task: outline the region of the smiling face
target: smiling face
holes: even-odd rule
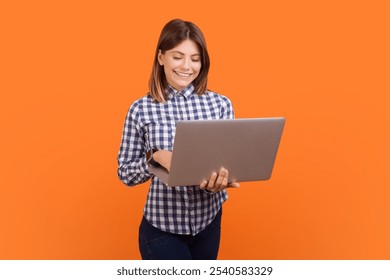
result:
[[[159,64],[163,66],[166,78],[168,83],[176,90],[180,91],[186,88],[190,83],[194,81],[199,74],[201,67],[201,56],[198,48],[195,42],[189,39],[186,39],[178,45],[171,49],[164,52],[164,54],[160,49],[158,56]]]

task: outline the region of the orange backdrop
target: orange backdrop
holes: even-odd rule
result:
[[[125,115],[131,102],[145,94],[157,38],[164,24],[172,18],[180,18],[198,23],[206,37],[212,61],[209,88],[230,97],[234,105],[237,117],[285,116],[287,121],[272,179],[265,182],[244,183],[239,189],[229,190],[230,200],[225,204],[220,259],[390,259],[390,175],[388,162],[390,157],[389,114],[390,75],[389,8],[384,1],[225,1],[217,2],[201,0],[191,2],[145,1],[3,1],[0,5],[1,47],[0,160],[0,259],[139,259],[137,232],[148,187],[148,183],[129,189],[116,178],[116,159]]]

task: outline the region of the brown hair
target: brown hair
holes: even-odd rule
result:
[[[194,23],[177,19],[175,19],[168,22],[161,31],[156,50],[151,75],[149,82],[149,94],[156,102],[165,102],[165,95],[168,85],[163,67],[160,66],[158,60],[158,56],[160,49],[163,54],[167,51],[175,47],[185,40],[190,39],[195,42],[199,49],[201,57],[201,68],[199,74],[193,82],[196,94],[202,95],[207,89],[207,81],[210,64],[209,56],[207,50],[205,39],[202,32]]]

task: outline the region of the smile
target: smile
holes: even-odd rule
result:
[[[174,71],[178,76],[183,77],[189,77],[193,74],[191,73],[183,73],[175,71]]]

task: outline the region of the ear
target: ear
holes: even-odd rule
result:
[[[164,63],[164,55],[160,49],[159,48],[158,57],[157,55],[158,61],[161,67]]]

